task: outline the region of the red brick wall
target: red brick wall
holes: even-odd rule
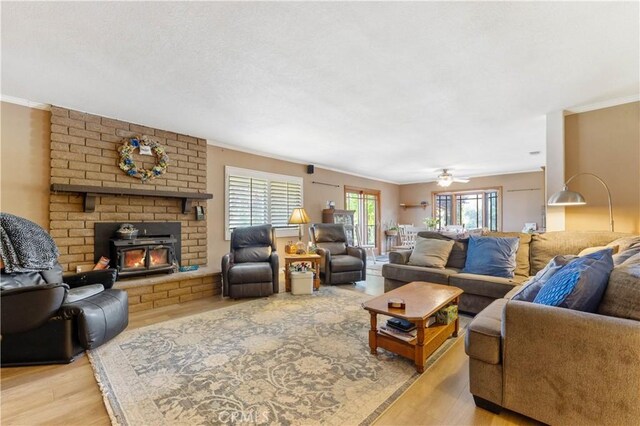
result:
[[[51,110],[51,183],[116,187],[165,191],[206,192],[206,140],[75,111],[54,106]],[[104,196],[97,197],[95,213],[84,213],[81,195],[63,193],[52,193],[50,200],[50,231],[61,252],[60,261],[65,271],[75,271],[78,265],[94,264],[94,223],[99,222],[181,221],[182,225],[182,265],[205,265],[207,257],[207,221],[196,221],[194,211],[182,215],[180,199],[170,199],[158,197]],[[144,184],[137,178],[128,176],[118,167],[119,155],[117,149],[127,137],[147,135],[165,147],[171,161],[165,174]],[[134,160],[139,167],[150,168],[155,165],[155,157],[139,155],[136,150]],[[192,205],[207,205],[204,201]]]

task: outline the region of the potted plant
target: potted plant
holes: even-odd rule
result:
[[[423,222],[426,226],[428,230],[436,230],[439,224],[440,220],[439,218],[434,217],[424,218]]]
[[[398,235],[398,231],[399,229],[397,225],[394,221],[387,221],[385,225],[386,229],[385,230],[385,235],[388,236],[396,236]]]

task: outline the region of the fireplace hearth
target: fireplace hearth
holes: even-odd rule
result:
[[[96,262],[102,256],[108,257],[110,261],[110,267],[118,269],[118,279],[160,273],[173,273],[180,262],[181,244],[181,222],[143,222],[145,223],[131,223],[139,232],[137,238],[132,239],[120,238],[116,235],[121,223],[95,223],[95,243],[94,251]]]

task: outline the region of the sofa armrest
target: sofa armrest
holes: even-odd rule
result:
[[[227,253],[222,257],[221,264],[222,279],[223,289],[223,296],[227,296],[229,292],[229,286],[228,277],[229,271],[233,263],[233,253]]]
[[[330,283],[330,272],[331,254],[329,250],[322,248],[317,248],[316,252],[320,257],[320,270],[324,277],[325,283],[328,284]]]
[[[505,407],[550,424],[630,424],[636,422],[640,415],[638,392],[640,386],[640,322],[525,302],[511,300],[506,304],[502,320],[504,384],[503,401]]]
[[[363,248],[359,247],[347,246],[347,254],[351,256],[359,258],[363,262],[363,266],[361,272],[361,280],[366,280],[366,272],[367,256],[366,252]]]
[[[399,250],[397,251],[393,251],[389,253],[389,263],[392,264],[403,264],[403,265],[408,263],[412,250]]]
[[[359,247],[348,246],[346,249],[348,255],[359,258],[360,259],[364,261],[362,262],[366,262],[366,258],[367,258],[365,250]]]
[[[125,290],[117,289],[109,289],[86,298],[72,302],[63,304],[59,312],[61,317],[68,320],[74,319],[76,326],[77,337],[81,346],[85,349],[92,349],[111,339],[125,329],[128,324],[128,294]]]
[[[277,294],[279,291],[279,277],[280,273],[279,266],[279,257],[276,251],[272,252],[269,260],[272,270],[272,276],[273,292]]]
[[[102,284],[105,290],[112,288],[117,278],[117,270],[112,268],[110,269],[89,271],[65,276],[63,278],[64,283],[68,285],[70,288],[74,288],[94,284]]]

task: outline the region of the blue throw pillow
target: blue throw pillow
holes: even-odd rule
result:
[[[612,249],[608,248],[576,259],[564,267],[549,279],[536,296],[533,302],[546,305],[562,307],[570,309],[588,312],[596,312],[608,283],[609,276],[613,268]]]
[[[517,294],[513,296],[512,300],[517,300],[531,302],[533,301],[541,289],[547,282],[549,279],[562,269],[562,268],[573,260],[577,258],[577,256],[569,255],[560,255],[554,257],[548,264],[533,277],[524,284],[522,289]]]
[[[462,272],[476,274],[493,276],[507,278],[513,278],[516,266],[516,254],[519,244],[519,237],[508,238],[502,237],[480,237],[470,236],[469,241],[467,255],[465,266]]]

